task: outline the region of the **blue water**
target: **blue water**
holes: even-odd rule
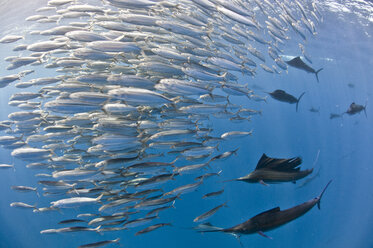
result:
[[[232,101],[254,109],[261,109],[263,114],[252,118],[251,122],[235,123],[211,117],[215,134],[231,130],[254,130],[253,136],[222,144],[221,151],[240,148],[236,155],[225,161],[216,161],[208,172],[223,170],[221,177],[208,178],[198,191],[183,195],[175,204],[176,208],[161,212],[159,222],[171,222],[174,227],[167,227],[139,236],[133,234],[144,227],[124,231],[100,234],[94,233],[79,233],[40,235],[41,230],[58,227],[56,223],[73,217],[76,209],[42,213],[34,213],[28,210],[12,208],[8,204],[18,201],[29,203],[37,202],[38,207],[48,206],[52,198],[38,197],[32,193],[21,193],[10,190],[11,185],[26,185],[41,188],[34,176],[35,172],[25,168],[25,163],[12,158],[9,150],[0,149],[0,163],[15,163],[15,170],[0,170],[0,248],[64,247],[76,247],[82,244],[121,237],[122,247],[175,247],[179,248],[220,247],[241,247],[233,236],[221,233],[201,234],[192,229],[194,217],[224,202],[228,204],[208,221],[219,227],[230,227],[244,221],[261,212],[278,206],[285,209],[317,197],[329,179],[334,180],[323,197],[320,212],[316,207],[299,219],[267,233],[273,241],[254,234],[242,237],[242,243],[249,248],[282,247],[295,248],[328,247],[337,248],[344,247],[373,248],[373,192],[372,187],[373,109],[371,100],[373,71],[373,28],[367,17],[372,18],[373,13],[368,10],[362,12],[346,3],[351,12],[333,12],[327,6],[323,7],[324,22],[317,26],[318,35],[309,39],[306,47],[313,60],[313,68],[325,68],[319,75],[320,83],[316,82],[314,75],[292,68],[286,73],[272,75],[258,68],[258,75],[254,78],[246,77],[240,82],[262,87],[257,93],[282,89],[296,96],[306,92],[299,104],[299,110],[295,113],[295,105],[291,105],[268,98],[267,103],[250,101],[243,97],[232,97]],[[302,168],[311,168],[318,152],[320,152],[314,173],[320,169],[319,176],[303,187],[299,187],[306,179],[293,183],[276,184],[266,187],[260,184],[248,184],[241,182],[221,182],[242,176],[253,170],[263,152],[272,157],[283,158],[301,156],[303,160]],[[24,18],[32,14],[34,9],[45,5],[46,1],[35,1],[29,6],[16,1],[0,1],[0,11],[4,24],[0,29],[2,36],[12,29],[28,28]],[[6,120],[8,115],[18,109],[8,106],[9,96],[20,91],[12,85],[0,90],[0,120]],[[335,119],[329,119],[329,114],[345,112],[353,101],[364,105],[367,100],[367,118],[364,113]],[[225,193],[213,199],[201,200],[202,194],[225,188]],[[169,184],[170,188],[191,182],[194,177],[186,175]],[[0,49],[1,59],[11,55],[11,45],[2,45]],[[294,42],[285,53],[296,56],[300,51]],[[0,59],[0,75],[11,74],[5,68],[8,64]],[[94,211],[96,207],[79,208],[80,213]],[[310,107],[320,108],[320,113],[309,112]],[[48,76],[50,71],[40,71],[39,77]],[[355,88],[350,88],[347,84],[353,84]]]

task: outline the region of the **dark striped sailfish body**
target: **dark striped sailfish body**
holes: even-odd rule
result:
[[[309,169],[301,171],[294,172],[280,171],[276,171],[269,169],[259,169],[261,170],[256,170],[249,174],[248,176],[244,177],[238,178],[238,180],[249,182],[257,182],[262,181],[271,183],[295,181],[303,178],[312,173],[313,169]]]

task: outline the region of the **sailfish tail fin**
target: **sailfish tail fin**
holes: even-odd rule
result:
[[[367,100],[365,104],[363,109],[366,117],[367,117],[366,109],[368,100]]]
[[[300,100],[306,92],[303,92],[299,97],[296,103],[296,113],[298,110],[298,105]]]
[[[322,70],[324,69],[322,68],[321,68],[315,72],[316,77],[318,84],[319,82],[318,73]]]
[[[328,187],[332,181],[331,179],[324,188],[320,195],[319,195],[317,204],[319,209],[320,209],[320,202],[323,195]]]

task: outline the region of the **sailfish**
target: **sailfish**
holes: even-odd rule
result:
[[[287,64],[291,66],[305,71],[309,73],[314,73],[316,76],[317,82],[319,82],[318,73],[324,68],[321,68],[318,70],[313,69],[313,68],[308,65],[298,56],[288,61],[285,61]]]
[[[307,169],[302,171],[298,166],[302,163],[302,159],[299,157],[289,158],[291,159],[271,158],[265,154],[264,153],[258,162],[256,167],[254,171],[247,175],[234,180],[238,181],[242,181],[250,183],[256,183],[258,182],[262,184],[267,185],[266,183],[295,182],[295,181],[303,178],[312,173],[313,169]]]
[[[302,216],[312,209],[316,204],[320,210],[320,202],[322,197],[332,180],[330,180],[323,190],[320,195],[310,200],[303,203],[287,209],[282,210],[278,207],[265,211],[257,215],[242,223],[229,228],[223,228],[215,227],[208,223],[203,230],[199,230],[199,232],[221,232],[228,233],[234,235],[239,241],[240,235],[252,234],[257,233],[264,237],[272,239],[263,232],[267,231],[272,230],[290,222]]]

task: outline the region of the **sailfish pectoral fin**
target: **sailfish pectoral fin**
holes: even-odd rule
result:
[[[273,240],[273,238],[267,235],[261,231],[258,231],[257,233],[262,236],[269,239]]]
[[[260,180],[259,183],[265,186],[269,187],[269,185],[262,180]]]
[[[245,247],[242,242],[240,238],[240,235],[235,233],[231,233],[237,240],[242,248],[246,248]]]

